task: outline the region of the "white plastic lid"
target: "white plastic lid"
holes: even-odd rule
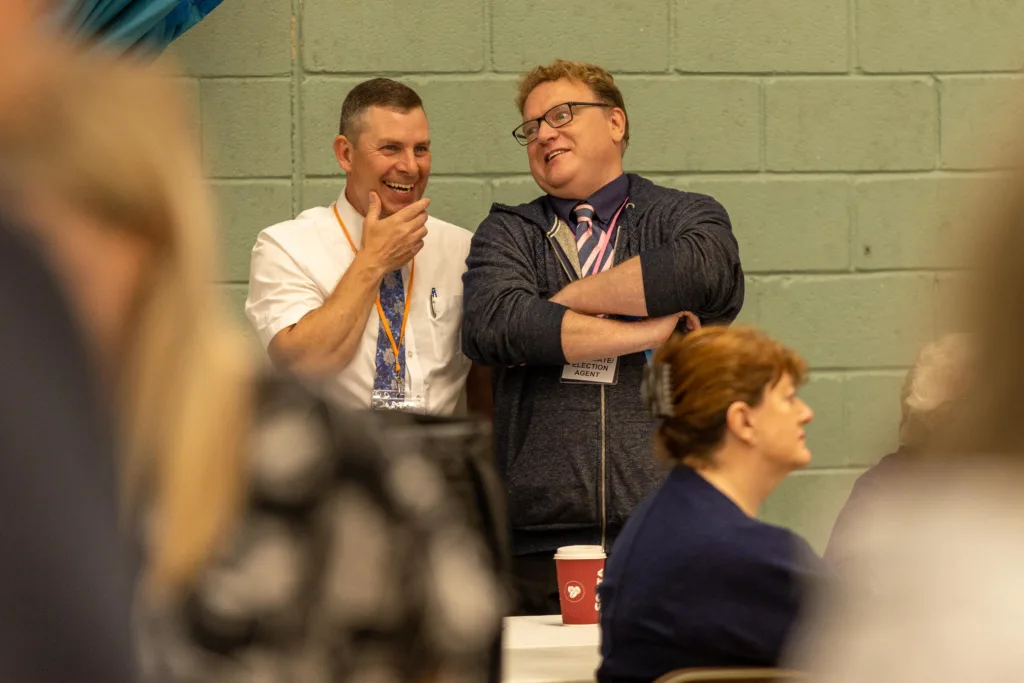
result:
[[[577,545],[575,546],[565,546],[558,549],[555,555],[555,559],[563,560],[584,559],[603,559],[607,556],[602,546],[598,545]]]

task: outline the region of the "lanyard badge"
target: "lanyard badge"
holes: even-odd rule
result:
[[[409,311],[413,290],[415,271],[415,258],[410,263],[409,285],[405,297],[405,303],[401,327],[397,341],[394,336],[381,303],[379,293],[375,299],[376,308],[383,327],[393,350],[395,359],[395,368],[397,372],[401,372],[401,362],[399,358],[399,350],[404,339],[405,331],[409,316]],[[333,206],[334,214],[354,253],[358,253],[358,249],[342,219],[335,202]]]

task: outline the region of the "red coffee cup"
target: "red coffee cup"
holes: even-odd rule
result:
[[[557,576],[560,590],[560,604],[563,624],[568,625],[597,624],[600,606],[597,596],[597,587],[603,577],[606,554],[601,546],[566,546],[558,549],[555,556]]]

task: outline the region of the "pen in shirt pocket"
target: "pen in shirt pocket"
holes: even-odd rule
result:
[[[430,309],[432,318],[436,319],[437,315],[435,305],[435,301],[437,297],[437,293],[436,288],[432,288],[430,296]]]

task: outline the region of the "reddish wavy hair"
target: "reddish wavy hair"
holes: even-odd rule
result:
[[[535,88],[542,83],[566,79],[587,85],[598,100],[618,108],[626,115],[626,120],[622,146],[623,152],[629,145],[629,122],[622,93],[614,81],[614,77],[606,70],[599,66],[582,62],[570,61],[559,59],[548,65],[538,66],[523,76],[519,82],[516,103],[521,115],[524,111],[526,100]]]
[[[766,390],[774,386],[787,374],[797,386],[806,380],[807,364],[797,353],[753,327],[737,325],[733,326],[710,326],[682,335],[674,335],[656,352],[655,363],[668,365],[672,415],[664,420],[654,436],[661,457],[674,461],[690,458],[706,459],[722,442],[726,428],[726,414],[729,406],[738,401],[755,407],[763,400]]]

